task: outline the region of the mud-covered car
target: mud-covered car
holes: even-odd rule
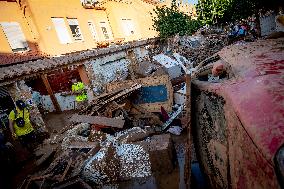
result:
[[[201,63],[193,80],[192,103],[193,124],[192,128],[193,132],[193,138],[195,142],[197,155],[204,171],[208,176],[209,182],[212,188],[229,188],[258,189],[267,188],[271,189],[283,187],[284,169],[284,62],[284,38],[269,40],[260,40],[256,42],[248,43],[240,43],[229,46],[223,49],[215,56]]]

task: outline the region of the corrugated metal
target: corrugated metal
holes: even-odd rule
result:
[[[14,22],[2,22],[1,25],[8,41],[11,48],[14,52],[27,50],[28,49],[28,45],[27,43],[24,35],[19,24],[20,23]]]

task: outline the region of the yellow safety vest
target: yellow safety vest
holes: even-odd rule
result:
[[[16,117],[14,110],[10,112],[9,117],[9,119],[14,121],[14,128],[15,134],[18,136],[22,136],[30,133],[35,130],[34,129],[30,121],[30,114],[29,112],[25,107],[24,110],[21,110],[17,108],[16,107],[17,115]],[[20,117],[24,118],[25,125],[22,127],[18,127],[15,121],[15,120]],[[23,111],[24,113],[24,117],[23,116]]]
[[[81,82],[76,82],[78,83],[74,83],[72,86],[72,91],[74,92],[78,92],[82,91],[82,93],[77,95],[76,97],[76,101],[79,102],[87,100],[87,96],[86,92],[83,91],[85,88],[84,84]]]

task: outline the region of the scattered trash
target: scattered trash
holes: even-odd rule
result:
[[[112,127],[123,128],[124,123],[125,121],[123,119],[119,118],[111,118],[96,116],[82,115],[74,114],[70,119],[71,122],[82,123],[86,123],[99,125],[103,126]]]

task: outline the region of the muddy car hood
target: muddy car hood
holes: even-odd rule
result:
[[[221,59],[225,61],[230,71],[234,73],[234,77],[226,81],[218,83],[201,84],[201,88],[218,93],[221,95],[232,104],[233,108],[244,128],[251,138],[254,143],[265,157],[269,161],[273,164],[273,158],[277,151],[284,143],[284,38],[273,40],[262,40],[251,43],[241,43],[226,47],[218,53],[220,55]]]

